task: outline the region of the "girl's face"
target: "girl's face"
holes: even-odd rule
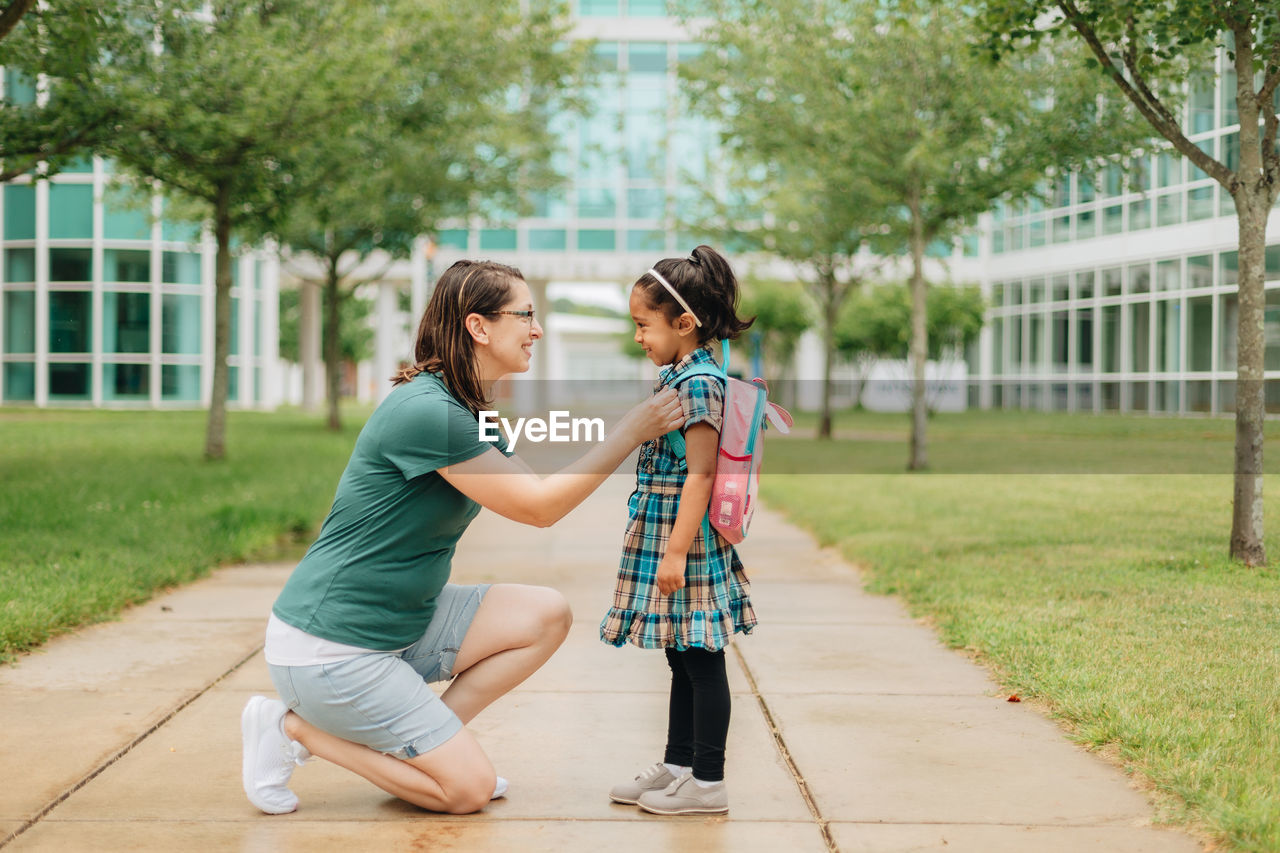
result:
[[[647,356],[655,365],[662,366],[672,364],[694,350],[698,345],[695,330],[695,326],[688,314],[683,314],[674,321],[668,320],[661,310],[650,306],[639,287],[632,287],[629,303],[630,312],[636,327],[634,339],[644,350]]]
[[[485,327],[488,333],[488,344],[481,349],[481,375],[492,382],[510,373],[522,373],[529,369],[533,342],[543,336],[543,329],[532,314],[533,308],[531,293],[526,282],[517,279],[512,281],[508,298],[500,310],[514,312],[530,312],[529,317],[503,313],[485,316]]]

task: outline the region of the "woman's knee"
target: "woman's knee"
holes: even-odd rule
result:
[[[491,770],[490,772],[455,784],[446,791],[446,809],[448,813],[461,815],[474,813],[480,811],[491,801],[496,785],[496,776]]]
[[[557,590],[547,587],[541,589],[543,596],[541,614],[544,625],[547,630],[557,632],[561,640],[568,634],[573,621],[573,616],[571,608],[565,596]]]

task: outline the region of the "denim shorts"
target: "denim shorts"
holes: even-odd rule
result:
[[[269,666],[271,678],[284,704],[312,725],[328,733],[402,759],[412,758],[442,745],[462,728],[461,721],[426,684],[451,680],[457,653],[489,585],[447,585],[437,598],[435,612],[424,636],[410,648],[397,652],[372,652],[333,663],[305,666]]]

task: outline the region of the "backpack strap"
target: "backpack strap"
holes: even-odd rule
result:
[[[710,375],[727,382],[728,376],[727,372],[729,355],[728,340],[721,340],[722,348],[722,355],[725,363],[723,368],[715,365],[697,365],[682,373],[669,385],[673,388],[690,378],[700,375]],[[686,459],[686,445],[682,434],[678,428],[669,432],[665,436],[673,450],[680,459]]]

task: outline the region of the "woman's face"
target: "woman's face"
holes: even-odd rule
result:
[[[526,372],[529,368],[533,342],[543,336],[543,329],[531,313],[527,317],[501,313],[488,316],[486,324],[489,334],[489,345],[483,349],[487,355],[489,379],[494,380],[510,373]],[[507,300],[499,311],[532,312],[534,308],[529,287],[523,280],[515,279],[511,283]]]

